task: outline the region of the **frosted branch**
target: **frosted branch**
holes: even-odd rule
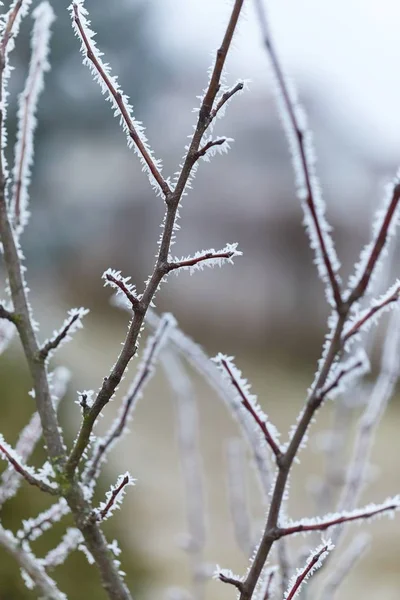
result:
[[[33,144],[36,125],[36,116],[38,101],[44,86],[44,73],[49,70],[50,66],[48,61],[49,47],[51,32],[50,28],[54,20],[54,13],[49,3],[45,0],[33,11],[34,24],[31,41],[31,61],[25,87],[19,99],[17,141],[15,147],[15,153],[13,173],[13,186],[11,202],[11,209],[17,230],[19,234],[28,221],[28,187],[30,182],[31,170],[33,159]]]
[[[197,269],[203,270],[204,265],[211,267],[217,266],[221,267],[226,262],[233,264],[233,258],[242,255],[241,251],[237,250],[237,243],[229,244],[223,249],[219,251],[212,249],[205,251],[198,252],[192,257],[188,257],[180,259],[176,259],[173,261],[168,263],[168,270],[171,271],[178,269],[188,269],[191,275]]]
[[[46,531],[51,528],[53,524],[61,520],[69,511],[68,504],[64,498],[60,498],[60,500],[54,504],[48,509],[40,513],[37,517],[28,519],[23,521],[23,528],[16,533],[19,540],[28,540],[32,541],[37,539]]]
[[[325,284],[328,302],[340,312],[342,308],[342,298],[339,279],[337,275],[340,266],[330,232],[331,228],[328,224],[325,217],[325,205],[315,171],[315,159],[312,136],[307,126],[305,113],[302,107],[298,104],[296,94],[292,87],[288,82],[284,73],[277,54],[269,28],[264,7],[262,0],[256,0],[256,7],[261,28],[263,40],[270,59],[276,84],[277,100],[280,116],[287,138],[292,159],[299,199],[302,203],[304,214],[304,223],[310,239],[311,246],[315,253],[319,276]]]
[[[143,126],[133,116],[128,96],[124,94],[119,85],[116,77],[112,75],[110,66],[101,59],[102,54],[97,48],[94,38],[94,32],[90,30],[90,23],[86,17],[88,13],[84,5],[84,0],[79,0],[69,5],[75,33],[81,40],[81,50],[84,57],[82,62],[89,67],[95,80],[100,86],[103,94],[107,94],[114,109],[114,115],[120,115],[121,125],[128,138],[128,147],[133,147],[140,158],[144,169],[147,173],[153,186],[158,187],[166,198],[171,191],[167,182],[161,174],[161,163],[154,158],[148,145]]]
[[[375,228],[375,238],[363,251],[361,255],[359,264],[357,266],[356,273],[349,282],[352,288],[347,303],[351,305],[362,297],[367,289],[377,264],[388,241],[394,233],[399,219],[398,210],[397,211],[400,198],[400,183],[396,180],[392,185],[388,195],[388,201],[387,205],[374,220],[378,224]]]
[[[400,496],[395,497],[387,499],[384,503],[376,505],[371,503],[363,508],[355,510],[350,512],[346,511],[339,513],[327,515],[323,517],[316,517],[312,519],[303,519],[299,522],[295,522],[288,526],[280,528],[280,536],[284,536],[315,531],[324,531],[332,527],[359,520],[368,521],[387,512],[391,517],[394,512],[399,510],[400,506]]]
[[[223,138],[214,139],[216,140],[211,139],[204,144],[195,154],[195,161],[203,157],[207,160],[209,160],[209,155],[213,154],[212,150],[216,151],[218,147],[224,147],[219,150],[226,152],[229,148],[228,138],[223,137]]]
[[[44,343],[39,352],[40,359],[44,361],[48,358],[51,353],[63,344],[71,340],[74,332],[82,328],[82,323],[81,319],[88,314],[89,310],[82,308],[76,308],[69,311],[69,317],[64,322],[63,326],[58,332],[54,332],[53,336],[51,339]]]
[[[14,48],[14,37],[18,34],[21,20],[27,13],[32,0],[14,0],[11,5],[8,11],[4,16],[4,28],[2,28],[2,32],[0,46],[0,51],[3,61],[4,61],[8,52]]]
[[[135,485],[135,481],[127,471],[125,474],[120,476],[115,486],[110,489],[106,494],[106,501],[101,503],[99,508],[95,510],[92,516],[95,520],[100,521],[108,519],[117,508],[119,508],[122,503],[127,486]]]
[[[323,402],[326,397],[334,397],[345,392],[350,382],[352,382],[368,372],[370,368],[369,360],[366,354],[363,350],[359,350],[355,355],[350,357],[346,362],[336,364],[327,380],[325,387],[317,393],[316,401],[320,404]]]
[[[376,322],[377,319],[387,310],[391,308],[398,302],[400,294],[400,283],[397,281],[388,291],[377,300],[373,301],[370,307],[355,316],[353,320],[345,330],[343,336],[343,344],[345,344],[348,340],[361,331],[366,329]]]
[[[284,600],[292,600],[296,597],[307,580],[316,570],[320,568],[324,559],[326,558],[327,554],[333,550],[334,546],[328,541],[311,553],[311,554],[305,565],[302,569],[297,569],[297,574],[293,577],[288,589],[284,596]]]
[[[2,436],[0,436],[0,453],[2,453],[7,461],[12,465],[16,472],[24,478],[29,484],[34,486],[49,494],[54,495],[58,494],[58,490],[55,484],[48,483],[44,477],[40,478],[31,467],[24,465],[22,460],[11,447],[4,440]]]
[[[220,569],[218,565],[215,572],[214,578],[219,579],[221,582],[229,584],[235,587],[241,592],[243,588],[243,582],[228,569]]]
[[[215,108],[211,111],[209,119],[210,124],[219,114],[224,109],[226,105],[232,98],[236,93],[243,91],[244,87],[244,81],[239,81],[235,86],[230,89],[225,91],[217,102]]]
[[[105,286],[109,285],[118,291],[117,292],[121,292],[124,294],[131,305],[133,310],[137,310],[141,308],[140,302],[136,294],[136,290],[134,286],[130,282],[131,277],[122,277],[121,272],[112,269],[108,269],[102,276],[105,281]]]
[[[269,446],[277,459],[281,456],[281,450],[276,439],[276,431],[273,431],[274,427],[269,422],[267,417],[263,412],[260,407],[255,396],[250,393],[249,385],[245,379],[242,379],[240,372],[233,363],[231,358],[219,353],[214,360],[228,376],[231,383],[240,397],[240,401],[245,410],[249,412],[255,422],[262,432]]]

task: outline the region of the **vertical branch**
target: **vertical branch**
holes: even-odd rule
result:
[[[278,91],[277,98],[282,122],[286,133],[294,167],[299,197],[302,201],[304,210],[306,227],[310,237],[311,246],[315,252],[318,269],[321,278],[327,286],[327,297],[330,303],[340,312],[342,308],[342,298],[339,279],[337,273],[340,266],[330,233],[331,229],[325,219],[325,204],[322,197],[314,166],[315,160],[311,133],[307,128],[305,115],[303,110],[297,103],[296,95],[287,81],[277,55],[268,24],[264,7],[263,0],[255,0],[263,40],[270,59]]]

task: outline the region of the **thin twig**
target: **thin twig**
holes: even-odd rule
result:
[[[230,259],[238,253],[234,251],[229,251],[227,252],[220,252],[212,253],[214,252],[209,252],[203,255],[180,261],[174,262],[169,262],[167,267],[168,271],[171,271],[182,268],[186,268],[195,266],[202,262],[211,260],[216,259]]]
[[[39,352],[39,356],[42,361],[45,361],[50,353],[54,350],[66,339],[71,328],[76,322],[80,317],[79,313],[75,313],[66,323],[59,333],[49,340],[45,345],[41,347]]]
[[[209,122],[211,123],[226,104],[234,95],[244,89],[244,83],[240,81],[231,89],[223,93],[215,108],[210,112]]]
[[[400,183],[398,183],[393,187],[392,197],[386,212],[374,244],[371,249],[370,254],[364,269],[357,283],[349,296],[347,303],[351,305],[360,299],[364,294],[367,288],[376,265],[380,257],[387,240],[389,229],[396,212],[400,198]]]
[[[220,363],[229,376],[232,384],[237,391],[241,399],[241,402],[243,406],[250,414],[262,432],[275,457],[279,460],[282,454],[281,450],[275,441],[269,429],[267,422],[263,420],[253,406],[229,365],[225,359],[221,359]]]
[[[195,160],[197,160],[203,156],[207,153],[207,151],[216,146],[221,146],[227,141],[226,138],[219,138],[215,140],[211,140],[208,142],[197,151],[195,155]]]
[[[308,577],[310,577],[314,570],[320,566],[322,557],[332,549],[331,543],[326,543],[322,548],[315,552],[307,562],[305,566],[294,580],[292,585],[285,596],[285,600],[292,600],[296,596],[299,591],[301,587]]]
[[[111,493],[107,503],[105,505],[101,510],[95,512],[95,516],[97,520],[104,520],[116,502],[117,498],[123,490],[129,483],[129,476],[125,475],[120,483]]]
[[[393,293],[376,304],[372,306],[364,312],[363,316],[354,323],[349,330],[347,330],[343,337],[343,345],[352,337],[361,330],[362,327],[372,319],[375,314],[381,311],[399,300],[400,290],[400,286],[397,286]]]
[[[128,288],[125,281],[121,278],[115,277],[111,272],[107,272],[103,275],[105,279],[116,287],[120,289],[122,293],[126,296],[131,305],[133,310],[139,310],[141,305],[139,300]]]
[[[97,72],[108,89],[118,106],[121,115],[124,120],[130,136],[141,154],[155,180],[166,198],[171,192],[168,182],[164,179],[138,133],[126,107],[124,101],[120,92],[116,90],[110,78],[105,71],[102,65],[96,56],[92,49],[91,44],[82,25],[79,12],[79,8],[77,4],[73,2],[74,17],[76,25],[79,30],[81,38],[87,50],[87,57],[93,64]]]
[[[58,488],[53,487],[49,485],[44,481],[33,476],[26,467],[19,463],[5,447],[3,444],[0,444],[0,450],[13,467],[17,473],[19,473],[29,484],[37,487],[41,490],[49,494],[58,496],[59,492]]]
[[[393,501],[389,501],[381,505],[371,505],[362,509],[358,509],[352,513],[342,514],[314,519],[309,522],[306,519],[302,522],[287,527],[279,528],[277,532],[277,536],[282,537],[295,534],[317,531],[324,531],[332,527],[355,521],[362,520],[366,521],[378,515],[388,512],[392,512],[398,510],[400,506],[399,498],[394,498]]]
[[[0,51],[3,62],[4,62],[7,49],[7,46],[12,36],[12,32],[13,26],[20,10],[22,6],[24,0],[18,0],[15,5],[13,10],[9,13],[9,17],[5,28],[0,46]]]

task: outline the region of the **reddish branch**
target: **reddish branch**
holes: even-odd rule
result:
[[[320,391],[318,395],[319,405],[321,404],[326,397],[328,395],[335,389],[338,387],[342,379],[350,373],[362,367],[363,364],[361,360],[352,364],[347,367],[344,367],[339,370],[334,380],[326,387]]]
[[[379,303],[373,306],[365,313],[363,317],[356,322],[346,333],[343,337],[343,345],[362,328],[364,324],[368,322],[375,314],[383,309],[390,304],[398,301],[400,293],[400,285],[391,295],[383,300]]]
[[[106,517],[108,513],[112,508],[115,503],[118,496],[129,482],[129,477],[127,474],[123,479],[119,486],[114,489],[105,507],[95,515],[97,520],[102,520]]]
[[[292,526],[279,529],[278,537],[282,537],[294,534],[317,531],[324,531],[332,527],[346,523],[361,520],[367,520],[375,516],[388,512],[397,510],[400,507],[398,502],[392,501],[394,502],[386,506],[375,507],[363,510],[354,514],[338,516],[327,520],[308,524],[296,524]]]
[[[221,359],[221,364],[229,376],[232,384],[235,388],[240,396],[242,405],[251,415],[259,427],[272,451],[277,459],[281,458],[282,453],[269,430],[266,421],[262,419],[252,405],[239,382],[236,378],[229,365],[225,359]]]
[[[348,304],[351,305],[363,296],[367,288],[374,269],[378,261],[387,240],[389,228],[396,211],[400,198],[400,182],[394,186],[391,202],[388,207],[379,232],[370,253],[369,258],[357,285],[354,288],[348,300]]]
[[[13,10],[9,13],[8,20],[5,27],[0,47],[1,56],[3,61],[5,60],[7,46],[9,41],[12,36],[12,32],[13,26],[23,3],[23,0],[19,0],[16,4]]]
[[[233,88],[227,91],[222,95],[215,108],[211,111],[209,119],[210,124],[215,118],[220,111],[231,98],[238,92],[243,90],[244,86],[244,82],[238,82]]]
[[[315,554],[296,579],[292,587],[288,592],[285,600],[292,600],[295,596],[301,586],[307,578],[311,573],[313,569],[318,563],[323,555],[324,554],[329,551],[329,546],[325,545],[319,552]]]
[[[205,155],[209,149],[216,146],[220,146],[224,144],[226,142],[226,138],[220,138],[215,140],[211,140],[208,142],[202,147],[197,151],[195,156],[196,160]]]
[[[20,474],[29,484],[39,488],[43,491],[52,495],[58,495],[58,490],[45,483],[44,481],[38,479],[32,475],[12,456],[2,444],[0,444],[0,452],[2,452],[18,474]]]
[[[89,40],[82,25],[79,14],[79,8],[77,4],[73,3],[74,17],[75,22],[87,51],[87,57],[93,64],[96,70],[112,96],[117,105],[128,130],[131,138],[140,152],[150,171],[159,186],[165,197],[167,197],[171,191],[168,184],[162,176],[156,165],[142,141],[138,133],[126,107],[120,92],[116,90],[113,84],[95,55],[93,51]]]
[[[138,310],[140,307],[140,302],[138,298],[128,289],[123,280],[116,277],[109,273],[106,273],[104,277],[111,283],[118,287],[123,293],[127,298],[130,303],[131,303],[133,310]]]
[[[168,270],[170,271],[175,270],[180,268],[191,267],[208,260],[217,259],[230,259],[237,254],[233,251],[229,251],[227,252],[220,252],[216,253],[210,252],[200,256],[185,260],[177,262],[172,262],[168,263]]]

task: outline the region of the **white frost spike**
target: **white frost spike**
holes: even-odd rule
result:
[[[25,87],[19,98],[17,139],[15,147],[15,155],[13,173],[13,187],[11,203],[11,210],[18,233],[21,233],[29,218],[28,205],[28,188],[30,180],[34,148],[33,144],[36,125],[36,115],[38,100],[44,86],[44,73],[49,70],[50,66],[48,61],[49,47],[51,32],[50,28],[54,20],[54,13],[49,3],[45,0],[33,11],[34,24],[31,41],[31,61]]]
[[[327,556],[334,548],[333,544],[328,539],[327,543],[323,541],[321,545],[316,548],[309,556],[304,567],[296,570],[296,573],[290,581],[288,589],[284,596],[284,600],[292,600],[297,597],[304,584],[315,571],[321,567],[323,562]]]
[[[102,60],[103,53],[98,49],[94,38],[96,34],[90,29],[90,22],[87,18],[88,12],[84,4],[84,0],[75,0],[69,7],[72,21],[72,25],[76,36],[81,40],[81,50],[83,57],[83,64],[87,66],[91,72],[94,80],[100,87],[103,94],[111,104],[114,111],[114,116],[120,117],[120,124],[127,137],[127,143],[129,148],[133,148],[140,160],[142,166],[142,170],[145,171],[151,184],[157,193],[161,193],[160,187],[153,175],[144,157],[142,152],[134,142],[131,134],[133,128],[139,139],[141,145],[143,149],[157,169],[161,174],[162,166],[161,161],[154,158],[152,151],[148,145],[143,126],[141,122],[137,121],[133,115],[133,108],[129,102],[129,98],[122,90],[117,80],[117,77],[112,75],[110,65]],[[75,16],[75,10],[77,11],[84,34],[90,44],[91,50],[97,63],[107,79],[107,84],[103,79],[99,71],[88,57],[87,49],[82,35],[77,23]],[[122,111],[113,94],[110,87],[115,91],[123,107]]]

